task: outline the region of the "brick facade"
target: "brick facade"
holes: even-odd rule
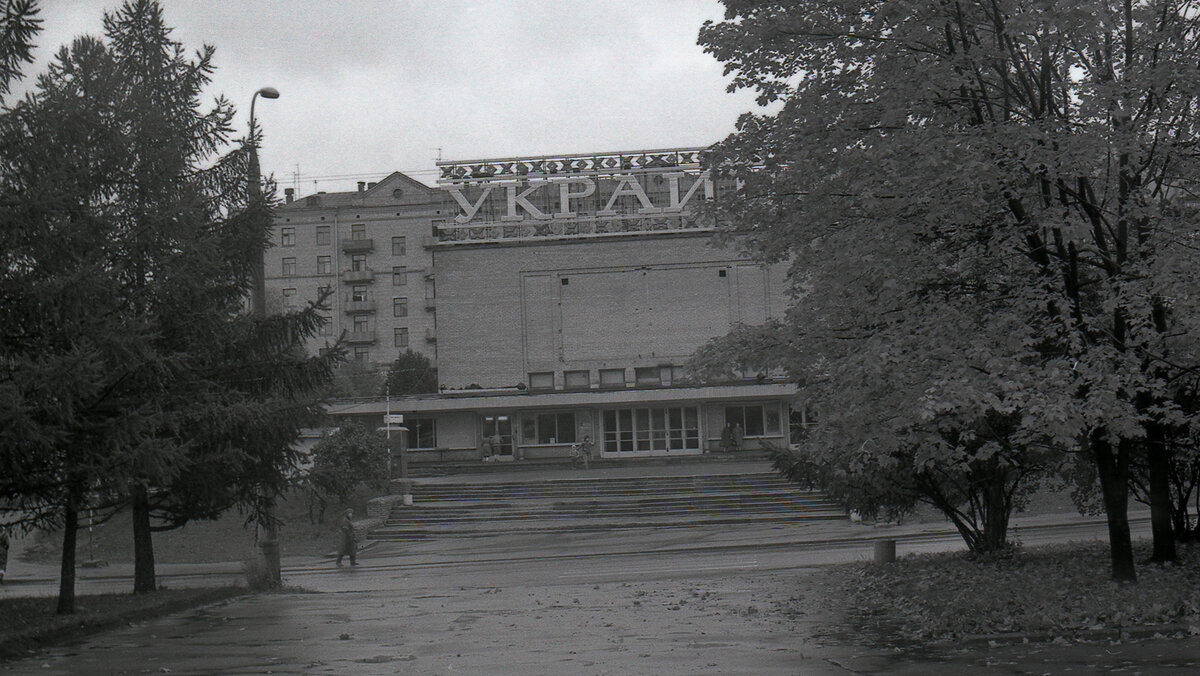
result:
[[[529,380],[529,373],[553,373],[555,388],[567,387],[563,373],[587,371],[591,387],[600,385],[600,370],[626,369],[625,380],[635,384],[638,368],[682,365],[705,340],[725,334],[734,323],[759,324],[786,308],[786,270],[781,266],[766,268],[739,257],[734,250],[713,247],[709,234],[648,235],[566,241],[452,245],[436,247],[433,254],[441,305],[438,318],[440,351],[454,357],[443,361],[438,375],[448,388],[481,387],[539,386]]]

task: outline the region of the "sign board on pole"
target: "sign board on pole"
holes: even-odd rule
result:
[[[388,414],[384,416],[384,422],[385,426],[396,425],[403,425],[404,421],[404,414]]]

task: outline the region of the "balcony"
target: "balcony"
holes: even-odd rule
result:
[[[426,328],[424,337],[425,341],[430,342],[436,342],[436,332],[431,328]]]
[[[350,344],[371,344],[377,342],[377,332],[374,330],[354,331],[353,330],[345,332],[345,341]]]
[[[355,253],[370,252],[374,250],[374,240],[369,238],[359,239],[351,239],[341,239],[341,247],[344,252],[349,253]]]
[[[342,276],[343,283],[370,283],[374,281],[375,275],[374,271],[370,269],[363,269],[355,270],[352,269],[343,271]]]
[[[348,314],[365,313],[373,313],[377,311],[377,303],[373,300],[361,300],[357,301],[346,301],[343,307],[344,312]]]
[[[436,310],[436,298],[426,298],[424,302],[424,308],[428,311],[432,312]]]

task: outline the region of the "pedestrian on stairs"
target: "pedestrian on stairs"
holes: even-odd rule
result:
[[[340,542],[336,563],[338,567],[342,566],[343,557],[348,555],[351,566],[357,566],[356,557],[357,541],[352,519],[353,513],[353,509],[346,509],[342,517],[339,522]]]

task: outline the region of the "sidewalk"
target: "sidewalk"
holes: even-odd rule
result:
[[[653,554],[699,552],[778,551],[793,550],[804,553],[804,565],[820,565],[870,559],[875,540],[895,539],[899,556],[913,553],[962,549],[963,543],[950,523],[923,523],[899,525],[854,524],[847,520],[784,524],[744,524],[733,527],[705,526],[668,528],[634,528],[606,531],[498,534],[417,541],[369,543],[360,555],[361,569],[397,569],[460,564],[585,557],[606,554]],[[1013,517],[1011,537],[1028,545],[1106,537],[1105,520],[1069,513]],[[159,585],[174,588],[245,584],[244,561],[230,561],[215,563],[162,563],[155,566]],[[0,590],[0,597],[57,595],[59,566],[21,562],[16,551],[10,553],[8,573]],[[127,592],[132,589],[133,563],[119,563],[97,568],[78,567],[76,590],[78,595]],[[323,575],[334,569],[332,558],[316,556],[284,557],[281,561],[285,584],[321,591]],[[1134,538],[1149,536],[1148,513],[1130,512]]]

